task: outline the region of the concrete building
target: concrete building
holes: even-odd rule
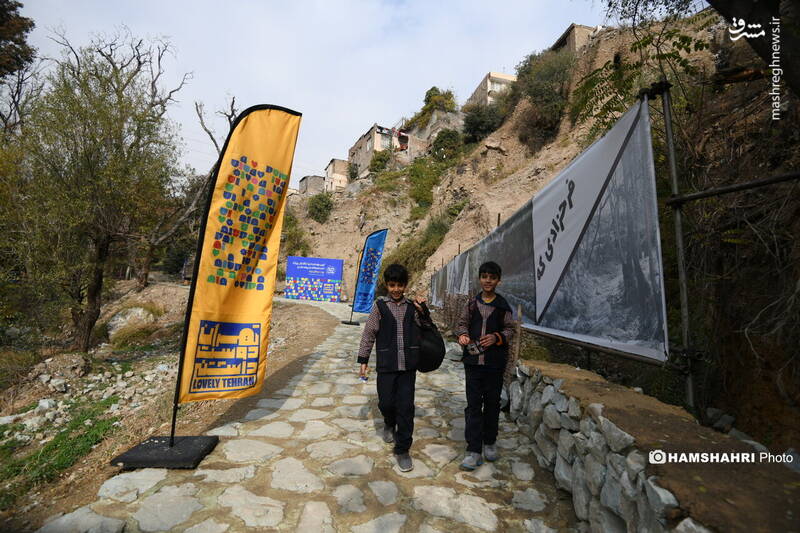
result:
[[[325,168],[325,191],[333,192],[334,191],[344,189],[347,185],[349,181],[349,165],[348,161],[333,158]]]
[[[564,48],[575,54],[588,42],[591,35],[601,27],[598,26],[597,28],[578,24],[572,23],[549,49],[555,51]]]
[[[403,165],[410,164],[415,158],[423,155],[427,152],[429,145],[426,141],[393,128],[388,128],[374,124],[366,133],[362,135],[348,151],[348,163],[356,166],[358,170],[358,180],[369,175],[369,165],[375,152],[392,149],[394,153],[395,161]]]
[[[320,193],[325,190],[325,177],[316,175],[307,175],[300,179],[299,184],[299,194],[308,196]]]
[[[508,89],[512,83],[516,81],[516,76],[512,75],[495,72],[489,72],[482,80],[466,102],[463,107],[471,105],[488,105],[494,102],[497,95],[502,92]]]

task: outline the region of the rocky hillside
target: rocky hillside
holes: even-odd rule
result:
[[[334,193],[334,207],[329,222],[321,225],[306,216],[307,198],[293,197],[290,204],[311,236],[312,255],[345,259],[344,293],[351,296],[357,258],[365,236],[376,229],[389,228],[388,253],[427,224],[430,218],[465,200],[466,206],[454,221],[441,246],[428,260],[425,271],[416,276],[412,289],[425,294],[433,270],[457,254],[459,246],[463,251],[485,236],[497,223],[499,214],[501,222],[518,209],[560,172],[583,148],[581,142],[591,123],[575,126],[565,117],[555,138],[535,154],[518,138],[522,123],[530,117],[530,104],[523,99],[500,128],[482,141],[454,167],[447,171],[434,191],[434,202],[427,217],[417,221],[410,221],[411,206],[406,187],[392,193],[382,193],[373,187],[374,175],[353,184],[346,191]],[[628,32],[609,28],[596,34],[577,60],[571,78],[572,87],[587,73],[613,60],[616,53],[627,54],[634,37]],[[366,224],[359,232],[358,221],[361,213],[366,213]]]
[[[800,441],[800,368],[795,347],[799,341],[796,282],[800,273],[796,181],[686,205],[689,226],[684,226],[690,291],[691,335],[702,355],[695,365],[699,419],[712,423],[703,413],[706,407],[717,407],[737,417],[737,427],[780,452]],[[570,105],[606,94],[610,99],[622,95],[615,109],[621,111],[631,104],[637,91],[668,73],[671,81],[679,178],[682,192],[691,192],[783,174],[800,168],[800,136],[796,97],[785,90],[782,97],[782,121],[770,120],[769,71],[743,40],[731,42],[727,25],[709,9],[675,27],[657,25],[641,30],[609,28],[595,33],[575,61],[570,80]],[[523,98],[501,127],[476,145],[442,176],[433,190],[433,205],[422,219],[411,220],[413,204],[405,181],[391,193],[379,190],[380,174],[350,185],[350,190],[335,195],[331,221],[323,225],[307,219],[302,198],[295,200],[295,212],[311,235],[311,255],[345,259],[344,294],[352,295],[357,255],[366,234],[376,229],[389,227],[388,254],[422,233],[433,218],[463,204],[440,244],[415,273],[410,292],[427,293],[432,272],[486,235],[497,224],[510,216],[557,175],[589,143],[595,127],[611,116],[596,106],[583,106],[585,120],[573,122],[569,112],[564,113],[554,137],[533,151],[519,139],[537,111]],[[620,380],[674,404],[684,401],[683,376],[674,370],[644,368],[631,362],[607,358]],[[680,319],[672,209],[662,204],[660,210],[670,332],[678,336]],[[661,204],[669,195],[660,98],[650,106],[658,193]],[[358,229],[359,214],[366,214],[365,227]],[[600,80],[587,88],[586,78]],[[655,61],[660,54],[673,63]]]

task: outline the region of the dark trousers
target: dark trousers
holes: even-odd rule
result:
[[[394,453],[399,454],[407,453],[412,443],[412,435],[414,423],[414,400],[416,371],[400,371],[398,372],[378,372],[377,379],[378,405],[386,426],[396,430],[395,438]]]
[[[465,410],[465,438],[467,442],[467,452],[482,453],[482,446],[495,444],[498,432],[501,393],[504,371],[475,365],[465,365],[467,406]]]

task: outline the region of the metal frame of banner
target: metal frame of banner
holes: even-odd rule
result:
[[[170,437],[152,437],[111,460],[112,465],[120,466],[125,470],[137,468],[166,468],[195,469],[202,459],[213,450],[220,439],[216,436],[185,436],[176,438],[175,434],[180,394],[180,388],[183,375],[183,366],[188,338],[188,330],[201,260],[208,217],[222,162],[234,131],[241,121],[252,112],[260,110],[276,110],[299,116],[303,116],[299,112],[280,106],[268,104],[262,104],[248,107],[238,115],[231,127],[213,170],[198,237],[192,281],[188,298],[183,329],[173,405]]]
[[[388,236],[388,227],[371,232],[365,239],[364,244],[359,254],[359,258],[357,264],[356,276],[355,281],[355,286],[351,303],[351,312],[350,319],[346,321],[341,321],[342,324],[349,325],[359,325],[359,322],[354,322],[353,318],[355,299],[358,289],[361,267],[361,263],[363,258],[363,254],[368,242],[369,238],[378,233],[386,230]]]
[[[679,360],[669,359],[663,362],[650,358],[574,339],[536,330],[523,326],[522,329],[532,334],[585,349],[588,353],[597,352],[622,357],[684,373],[686,377],[685,390],[687,407],[695,410],[695,386],[692,365],[693,361],[702,360],[702,354],[691,347],[689,331],[688,286],[685,265],[685,254],[682,228],[683,222],[682,204],[711,197],[794,180],[800,180],[800,171],[788,173],[749,182],[715,188],[684,195],[678,195],[678,178],[672,126],[670,83],[663,78],[647,88],[642,88],[639,92],[639,96],[646,104],[648,99],[661,96],[665,125],[665,132],[672,196],[664,203],[675,210],[675,228],[680,294],[681,320],[681,346],[668,348],[669,355],[678,356]],[[440,270],[445,267],[443,261]]]

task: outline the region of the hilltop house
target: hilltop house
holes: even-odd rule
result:
[[[324,190],[328,192],[344,189],[347,185],[349,181],[349,174],[348,170],[349,165],[348,161],[333,158],[330,161],[325,169],[325,179]]]
[[[565,48],[574,54],[589,42],[590,36],[600,28],[599,25],[597,28],[578,24],[572,23],[555,42],[550,49],[554,51]]]
[[[394,151],[396,161],[403,165],[409,164],[417,157],[424,155],[429,147],[426,141],[394,128],[388,128],[375,124],[357,140],[355,144],[348,150],[348,163],[356,166],[358,170],[357,179],[365,177],[369,174],[369,166],[375,152],[390,149]]]
[[[463,107],[474,105],[487,105],[492,104],[498,94],[508,89],[512,83],[516,81],[516,76],[512,75],[494,72],[487,73],[467,100]]]
[[[300,195],[312,195],[320,193],[325,190],[325,177],[316,175],[308,175],[301,178],[299,182],[299,186],[298,190]]]

